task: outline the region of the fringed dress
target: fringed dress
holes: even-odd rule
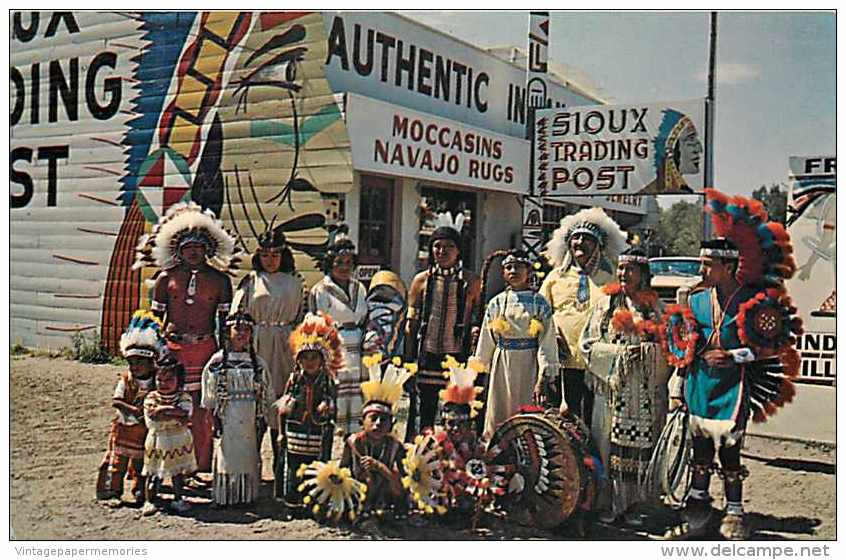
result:
[[[489,383],[487,392],[484,435],[489,438],[498,425],[517,412],[521,406],[532,404],[534,388],[540,375],[548,380],[558,378],[558,355],[551,307],[541,295],[530,290],[515,291],[507,289],[491,299],[487,306],[475,355],[489,369]]]
[[[180,392],[170,396],[160,395],[156,390],[147,395],[144,402],[144,414],[148,429],[145,445],[145,460],[143,471],[144,476],[153,476],[163,480],[169,477],[193,474],[197,469],[197,465],[192,434],[188,426],[188,421],[193,411],[191,396],[186,392]],[[175,406],[186,412],[187,417],[182,419],[160,417],[154,420],[151,415],[156,406]]]
[[[648,498],[643,490],[648,463],[666,413],[666,386],[670,371],[656,340],[654,327],[660,317],[660,304],[656,297],[644,297],[636,307],[630,298],[621,293],[617,287],[618,292],[604,296],[594,306],[580,339],[580,349],[588,366],[587,383],[594,390],[595,397],[591,426],[591,436],[599,451],[608,476],[608,483],[600,493],[598,505],[608,507],[617,517]],[[615,292],[612,285],[607,291]]]
[[[226,363],[223,362],[223,351],[218,351],[204,368],[202,379],[202,406],[211,411],[220,421],[222,432],[214,441],[214,449],[212,465],[213,479],[213,497],[216,504],[225,505],[250,503],[257,499],[261,481],[261,467],[257,425],[259,419],[267,423],[270,408],[273,401],[267,367],[263,359],[257,356],[258,372],[254,369],[250,354],[246,352],[228,352]]]
[[[337,373],[337,426],[348,434],[356,432],[360,429],[362,402],[360,383],[366,379],[362,378],[361,355],[364,322],[368,311],[366,299],[366,290],[362,284],[354,279],[350,281],[347,292],[328,275],[312,287],[309,300],[310,312],[321,312],[330,315],[334,321],[344,344],[345,358],[345,367]]]

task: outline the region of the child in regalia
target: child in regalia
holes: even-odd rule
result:
[[[340,468],[350,468],[354,478],[366,484],[367,491],[363,506],[365,512],[381,513],[386,509],[392,509],[401,515],[407,511],[407,499],[401,480],[404,473],[402,465],[405,454],[403,444],[392,432],[394,417],[394,407],[402,395],[403,385],[416,370],[413,364],[402,367],[398,366],[399,358],[385,366],[384,377],[382,373],[382,355],[378,353],[364,358],[363,362],[369,373],[369,381],[362,383],[361,387],[365,402],[362,412],[363,429],[347,438],[340,463]]]
[[[442,366],[448,370],[445,375],[448,379],[447,387],[440,392],[442,426],[436,432],[426,431],[409,446],[406,464],[408,475],[403,482],[414,498],[418,509],[426,513],[446,514],[462,524],[470,520],[474,527],[478,522],[481,512],[492,503],[495,498],[505,493],[508,481],[500,472],[487,463],[484,448],[476,432],[475,418],[484,405],[478,399],[483,389],[475,385],[476,376],[485,369],[477,359],[471,358],[465,367],[449,355]]]
[[[486,308],[475,356],[481,361],[490,373],[487,394],[483,436],[489,440],[498,426],[524,406],[541,403],[547,389],[558,379],[559,362],[552,308],[540,294],[530,289],[531,260],[525,251],[513,249],[504,253],[502,264],[502,275],[507,284],[506,289],[491,299]],[[503,253],[497,252],[486,260],[486,264],[493,257]]]
[[[124,479],[131,464],[134,475],[133,494],[137,504],[144,504],[144,481],[142,474],[144,459],[144,445],[147,434],[147,429],[144,418],[143,403],[146,396],[154,387],[155,361],[164,348],[161,321],[150,312],[139,310],[133,316],[126,331],[120,338],[120,351],[129,364],[129,369],[121,374],[112,398],[112,405],[116,412],[111,428],[108,449],[99,469],[96,490],[97,500],[107,500],[111,507],[120,507],[124,488]]]
[[[331,454],[337,405],[337,391],[336,374],[344,366],[343,343],[331,318],[326,315],[309,313],[291,335],[290,344],[297,367],[289,379],[283,396],[275,403],[278,415],[279,441],[280,452],[284,450],[284,461],[277,462],[275,495],[283,499],[287,507],[299,509],[303,504],[297,474],[301,466],[316,460],[327,461]]]
[[[268,412],[273,402],[267,365],[263,359],[256,355],[252,345],[252,338],[254,322],[250,315],[240,310],[227,318],[225,326],[228,331],[228,343],[211,358],[202,374],[202,406],[213,411],[216,430],[213,459],[213,496],[215,504],[220,506],[251,503],[258,498],[261,479],[260,435],[266,430]]]
[[[148,394],[144,401],[144,415],[148,429],[145,445],[145,460],[143,471],[144,477],[154,477],[160,482],[171,477],[174,497],[171,508],[180,514],[190,509],[189,503],[183,499],[182,491],[185,479],[196,471],[197,463],[194,453],[193,437],[188,425],[192,410],[191,396],[183,390],[185,373],[184,368],[172,353],[167,352],[157,363],[156,389]],[[151,515],[156,512],[154,484],[146,486],[146,503],[141,511],[145,515]]]

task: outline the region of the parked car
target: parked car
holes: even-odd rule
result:
[[[649,259],[649,264],[652,277],[651,286],[665,303],[676,303],[679,287],[688,290],[703,280],[700,274],[700,258],[694,257],[677,256],[679,257],[658,257]]]

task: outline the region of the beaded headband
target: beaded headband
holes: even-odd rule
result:
[[[738,250],[732,249],[704,248],[700,249],[700,257],[713,257],[727,259],[739,259],[740,254]]]
[[[619,263],[627,263],[646,264],[650,263],[648,257],[640,255],[621,255],[617,258]]]

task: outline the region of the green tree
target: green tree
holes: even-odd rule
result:
[[[779,222],[784,224],[786,219],[787,197],[787,190],[782,188],[783,185],[778,183],[772,183],[768,189],[764,184],[752,192],[752,197],[763,203],[769,215],[770,220]]]
[[[702,222],[703,216],[702,204],[683,201],[677,201],[668,210],[661,209],[657,230],[651,243],[663,248],[663,256],[698,256],[703,228]]]

